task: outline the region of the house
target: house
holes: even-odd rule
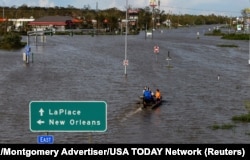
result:
[[[73,29],[77,23],[82,23],[82,20],[76,19],[69,16],[46,16],[37,19],[33,21],[28,23],[29,26],[30,24],[33,28],[33,30],[41,30],[52,29],[58,31],[64,31],[66,29]]]

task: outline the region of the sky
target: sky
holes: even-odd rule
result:
[[[161,11],[165,11],[165,13],[176,14],[183,14],[204,15],[208,15],[212,14],[224,16],[241,17],[241,10],[246,8],[250,8],[250,0],[160,0],[160,5],[157,4],[159,0],[155,0],[157,5]],[[33,6],[48,7],[52,7],[56,6],[61,7],[73,6],[76,8],[83,8],[87,6],[91,9],[95,9],[97,8],[101,10],[115,7],[121,10],[126,10],[126,3],[133,8],[145,8],[146,6],[150,6],[150,0],[0,0],[0,6],[6,6],[11,7],[15,6],[18,7],[24,4],[30,7]]]

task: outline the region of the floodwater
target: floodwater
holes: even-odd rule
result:
[[[29,128],[29,102],[34,101],[107,101],[107,132],[51,132],[47,134],[54,135],[55,143],[193,143],[250,143],[250,123],[236,123],[231,120],[233,116],[248,113],[243,103],[250,98],[250,67],[248,63],[249,55],[249,41],[239,41],[223,40],[218,37],[202,35],[214,26],[199,26],[186,28],[163,30],[156,30],[152,38],[145,38],[144,32],[134,36],[128,36],[127,58],[129,63],[126,69],[127,76],[125,76],[125,68],[122,63],[125,58],[125,35],[107,36],[93,36],[88,35],[82,36],[54,36],[47,36],[42,44],[40,36],[35,44],[35,37],[30,38],[31,49],[34,54],[33,62],[28,65],[24,64],[22,57],[23,50],[11,51],[0,51],[0,133],[0,143],[37,143],[37,136],[48,133],[36,132],[31,132]],[[161,106],[154,110],[140,109],[140,105],[137,103],[145,85],[150,87],[154,92],[157,87],[161,90],[164,102]],[[211,126],[216,124],[220,125],[229,124],[236,125],[231,129],[212,130]],[[238,48],[216,47],[221,44],[235,44]],[[160,48],[159,54],[154,53],[153,48],[157,44]],[[172,59],[167,61],[168,51]],[[197,40],[197,32],[201,34]],[[22,37],[25,42],[26,37]],[[167,67],[168,63],[172,67]]]

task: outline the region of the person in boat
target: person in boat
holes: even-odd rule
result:
[[[144,94],[144,93],[147,89],[149,87],[145,86],[143,90],[143,96]]]
[[[144,94],[148,87],[146,85],[143,90],[141,98],[144,99]]]
[[[143,101],[147,103],[152,101],[153,98],[152,93],[148,87],[144,92],[143,95]]]
[[[159,102],[160,101],[162,97],[161,98],[161,93],[159,89],[156,89],[155,95],[156,101],[157,102]]]

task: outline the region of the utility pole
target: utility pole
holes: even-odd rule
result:
[[[158,11],[159,9],[158,18],[158,24],[160,24],[160,0],[158,0]]]
[[[123,64],[125,68],[124,73],[126,77],[127,75],[127,70],[126,69],[128,68],[126,68],[128,64],[127,55],[127,41],[128,27],[128,12],[127,14],[128,10],[128,0],[126,0],[126,27],[125,25],[126,29],[125,33],[126,31],[125,36],[125,58]]]
[[[248,62],[250,65],[250,13],[247,14],[248,16],[247,15],[248,19],[248,27],[249,41],[249,58]],[[250,2],[250,0],[249,0],[249,4]]]
[[[93,33],[97,35],[98,32],[98,2],[96,2],[96,16],[97,14],[96,25],[94,31],[95,33]],[[96,33],[96,32],[97,32],[97,33]]]
[[[2,18],[4,19],[5,16],[4,11],[4,5],[5,7],[4,2],[3,0],[3,9]]]

